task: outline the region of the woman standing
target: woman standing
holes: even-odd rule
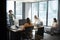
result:
[[[9,18],[10,26],[14,25],[13,17],[14,18],[15,18],[13,14],[11,13],[14,11],[10,10],[9,11]]]

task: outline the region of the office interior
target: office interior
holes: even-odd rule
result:
[[[55,33],[53,35],[51,35],[51,28],[52,28],[53,18],[56,18],[58,20],[58,24],[60,24],[60,11],[59,10],[60,10],[60,0],[35,1],[36,2],[6,1],[6,13],[7,13],[7,27],[9,31],[9,33],[8,33],[8,38],[9,40],[59,40],[60,39],[60,27],[58,28],[58,30],[55,30]],[[29,38],[27,39],[27,38],[24,38],[19,36],[25,36],[23,34],[21,35],[21,32],[19,32],[20,30],[17,31],[17,29],[16,30],[12,30],[16,28],[15,26],[19,26],[20,22],[23,24],[25,20],[23,19],[30,18],[31,22],[34,23],[34,15],[37,15],[39,17],[39,19],[41,19],[43,21],[43,27],[39,28],[40,29],[40,31],[38,31],[38,34],[39,32],[42,33],[39,35],[36,34],[36,29],[34,29],[32,30],[32,34],[33,35],[32,38]],[[14,25],[10,26],[10,23],[9,23],[9,17],[8,18],[9,10],[12,10],[14,15],[15,15],[15,19],[14,19]],[[25,35],[29,37],[28,35]],[[21,20],[23,20],[22,22]],[[12,27],[12,29],[10,29]],[[20,20],[20,22],[19,21]],[[43,28],[41,29],[41,28]],[[60,25],[59,25],[60,26]]]

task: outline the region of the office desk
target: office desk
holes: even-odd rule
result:
[[[19,25],[17,29],[15,25],[14,25],[10,27],[12,28],[10,30],[14,32],[21,31],[23,31],[23,26],[21,25],[20,27]]]
[[[13,25],[11,29],[9,31],[9,40],[22,40],[22,36],[21,38],[23,31],[23,27],[21,25],[20,28],[16,29],[17,28],[12,28],[15,26]],[[41,29],[45,27],[43,27],[34,27],[33,31],[34,29],[36,34],[40,33],[38,34],[43,35],[43,30],[45,29]],[[37,33],[36,32],[36,29],[38,29]]]
[[[22,40],[22,32],[23,30],[21,25],[20,28],[17,29],[17,27],[16,29],[14,24],[13,27],[12,25],[10,30],[9,28],[9,40]]]

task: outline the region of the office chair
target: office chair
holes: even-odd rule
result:
[[[23,39],[31,39],[32,37],[32,31],[34,27],[35,26],[30,26],[32,27],[26,27],[24,31],[24,34],[23,37],[24,35]]]
[[[38,32],[37,30],[36,35],[39,35],[36,37],[39,37],[43,39],[44,33],[44,27],[40,28],[38,28]]]

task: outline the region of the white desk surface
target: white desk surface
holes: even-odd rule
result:
[[[20,31],[24,30],[23,29],[23,26],[19,26],[18,30],[15,26],[14,24],[12,27],[11,25],[11,31],[15,32]],[[44,26],[38,27],[34,26],[34,30],[36,30],[38,28],[42,28]]]
[[[23,26],[19,26],[18,30],[15,26],[14,24],[12,27],[11,25],[11,31],[15,32],[20,31],[24,30],[23,29]]]

